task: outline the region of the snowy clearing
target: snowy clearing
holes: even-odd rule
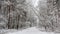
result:
[[[35,27],[30,27],[32,28],[28,28],[21,31],[13,32],[12,33],[10,32],[5,34],[55,34],[52,32],[43,32],[39,30]]]

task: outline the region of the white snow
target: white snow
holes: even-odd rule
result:
[[[55,34],[52,32],[44,32],[40,31],[35,27],[30,27],[32,28],[25,29],[21,31],[14,32],[10,33],[12,32],[9,33],[5,33],[8,34]]]

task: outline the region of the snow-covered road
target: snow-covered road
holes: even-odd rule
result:
[[[12,33],[10,32],[5,34],[55,34],[52,32],[43,32],[39,30],[35,27],[30,27],[32,28],[28,28],[21,31],[13,32]]]

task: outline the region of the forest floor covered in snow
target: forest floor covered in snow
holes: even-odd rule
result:
[[[32,28],[28,28],[23,30],[16,30],[10,29],[12,30],[6,30],[3,32],[3,30],[1,31],[0,32],[2,32],[4,33],[0,33],[1,34],[60,34],[60,33],[49,32],[41,31],[37,28],[35,27],[30,27]]]

